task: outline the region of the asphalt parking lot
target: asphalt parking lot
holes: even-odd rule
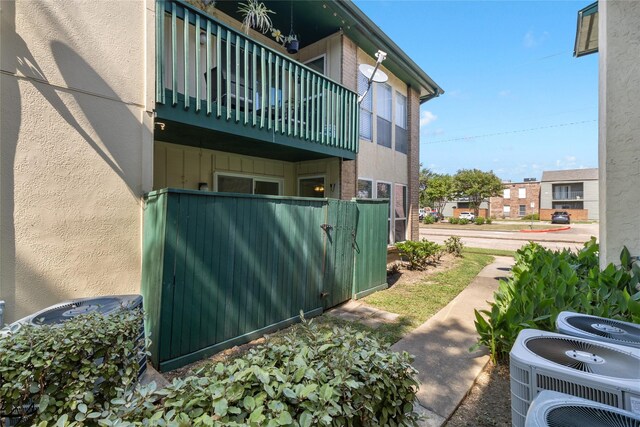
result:
[[[495,231],[487,230],[474,230],[474,224],[461,225],[459,229],[442,229],[420,226],[420,237],[440,244],[451,236],[460,236],[465,246],[483,248],[513,250],[518,249],[529,241],[533,241],[551,249],[563,249],[578,250],[593,236],[598,238],[598,223],[589,224],[570,224],[568,230],[548,232]],[[528,229],[529,222],[514,222],[523,225],[522,229]]]

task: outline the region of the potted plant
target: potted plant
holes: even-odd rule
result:
[[[286,37],[285,45],[284,46],[289,54],[294,54],[298,52],[299,48],[299,42],[297,39],[297,35],[293,34],[290,34],[290,35]]]
[[[272,22],[270,16],[270,14],[276,13],[275,12],[267,8],[264,3],[257,0],[248,0],[247,3],[239,3],[239,7],[238,12],[243,16],[242,27],[244,32],[248,33],[250,27],[264,34],[265,33],[272,29]]]

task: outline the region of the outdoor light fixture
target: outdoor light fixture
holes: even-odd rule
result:
[[[324,189],[324,185],[320,184],[314,187],[314,191],[317,192],[324,192],[325,188]]]
[[[162,122],[155,122],[155,123],[159,128],[160,126],[160,130],[163,131],[165,130],[166,124]]]
[[[201,191],[209,191],[208,183],[206,182],[199,182],[198,185],[198,189]]]
[[[200,37],[200,44],[202,45],[206,44],[207,39],[207,35],[206,32],[202,31],[201,30]]]

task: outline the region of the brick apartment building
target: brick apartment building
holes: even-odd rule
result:
[[[535,180],[535,178],[525,178],[524,182],[511,183],[513,182],[504,182],[503,197],[490,197],[490,216],[496,218],[509,218],[518,219],[527,215],[539,213],[540,205],[540,190],[541,186],[540,181]]]

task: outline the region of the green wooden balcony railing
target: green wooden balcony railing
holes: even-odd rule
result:
[[[156,26],[156,96],[157,110],[167,115],[169,109],[201,116],[199,122],[213,129],[287,145],[293,140],[298,148],[321,151],[327,154],[353,158],[358,149],[358,113],[357,94],[323,75],[252,39],[206,14],[178,0],[157,1]]]

